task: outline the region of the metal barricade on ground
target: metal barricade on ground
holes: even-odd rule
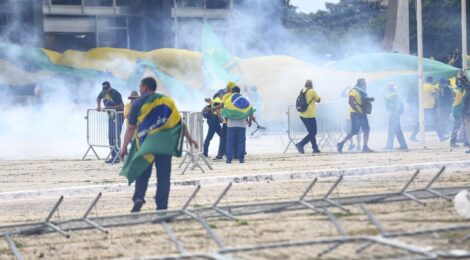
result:
[[[124,117],[122,111],[117,111],[113,109],[105,109],[101,110],[93,109],[88,109],[85,119],[87,120],[87,140],[88,148],[82,159],[83,161],[91,150],[99,161],[100,157],[94,148],[109,148],[110,151],[104,160],[108,160],[113,153],[118,154],[120,149],[121,139],[121,134]],[[118,156],[114,156],[114,160],[117,160]]]
[[[203,117],[202,112],[181,112],[183,122],[185,123],[191,136],[199,144],[199,148],[197,149],[191,146],[186,139],[184,152],[185,154],[178,168],[182,168],[185,163],[186,165],[181,174],[184,174],[188,169],[193,170],[197,167],[204,173],[205,172],[200,162],[201,160],[210,170],[214,170],[213,169],[206,157],[203,154],[204,130],[204,121]]]
[[[322,149],[334,149],[336,145],[344,135],[345,121],[345,112],[343,108],[336,103],[317,104],[317,144]],[[284,151],[285,154],[290,147],[290,146],[294,145],[305,137],[308,133],[304,125],[300,119],[299,113],[296,109],[296,106],[292,105],[288,107],[287,115],[288,121],[288,128],[287,132],[289,141]]]

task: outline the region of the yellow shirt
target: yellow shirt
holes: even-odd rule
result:
[[[438,89],[438,86],[429,83],[425,83],[424,85],[423,83],[423,105],[424,109],[433,109],[435,106],[436,100],[435,96],[434,96]]]
[[[124,110],[124,117],[127,119],[130,113],[132,105],[132,103],[127,103],[126,105],[125,103]]]
[[[320,99],[319,95],[317,94],[315,90],[311,89],[305,89],[304,88],[303,93],[306,93],[306,99],[307,103],[310,103],[306,111],[300,113],[300,116],[304,118],[315,118],[317,113],[316,104]]]
[[[215,99],[211,101],[210,105],[213,107],[215,107],[220,104],[222,103],[222,101],[219,97],[215,97]],[[214,111],[213,114],[216,115],[218,114],[218,111]]]
[[[225,105],[226,103],[229,99],[231,97],[232,93],[226,93],[222,98],[221,103]]]
[[[226,93],[222,98],[221,102],[225,107],[228,102],[229,102],[232,95],[232,93],[230,92],[228,93]],[[222,118],[225,120],[223,120],[223,124],[226,124],[227,123],[227,119],[226,118]]]
[[[353,97],[356,105],[355,107],[351,107],[353,106],[349,105],[349,113],[355,112],[362,113],[363,113],[362,108],[362,97],[360,93],[357,89],[353,88],[349,93],[349,97]],[[356,108],[357,107],[357,110]]]

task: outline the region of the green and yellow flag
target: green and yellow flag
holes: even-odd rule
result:
[[[172,99],[163,95],[155,93],[150,95],[140,109],[137,124],[137,129],[132,144],[131,149],[122,169],[120,175],[128,178],[129,185],[133,182],[149,167],[154,163],[154,154],[161,154],[166,155],[181,156],[184,134],[184,130],[181,117]]]
[[[236,94],[232,94],[225,99],[224,98],[223,104],[224,102],[224,107],[222,110],[221,115],[229,119],[245,119],[252,115],[256,111],[252,106],[248,100],[240,94],[238,93],[234,93]]]

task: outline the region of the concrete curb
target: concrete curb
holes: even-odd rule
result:
[[[230,182],[237,183],[266,182],[275,181],[312,179],[316,177],[351,176],[355,176],[394,172],[432,169],[439,169],[443,167],[452,168],[470,168],[470,161],[454,161],[452,162],[422,163],[414,164],[396,165],[380,166],[357,168],[337,169],[328,169],[309,171],[278,172],[272,173],[252,174],[241,176],[226,176],[208,177],[185,180],[172,180],[172,186],[177,187],[222,184]],[[56,198],[62,195],[67,197],[76,196],[86,196],[95,195],[100,192],[104,193],[123,192],[132,192],[134,187],[130,187],[126,184],[110,184],[106,185],[80,186],[61,188],[47,189],[0,193],[0,202],[3,201],[37,199]]]

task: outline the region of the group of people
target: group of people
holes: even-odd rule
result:
[[[190,145],[198,148],[199,144],[192,138],[182,120],[173,100],[163,95],[156,93],[157,83],[153,77],[143,78],[140,84],[140,95],[135,91],[131,92],[128,104],[124,105],[121,94],[110,86],[110,82],[103,82],[103,88],[97,99],[97,109],[102,111],[101,102],[109,114],[109,141],[111,148],[111,159],[106,163],[116,163],[123,160],[128,153],[128,145],[133,141],[133,149],[145,146],[145,142],[152,133],[168,130],[182,124],[181,131]],[[240,93],[242,89],[233,82],[229,82],[225,88],[216,92],[212,98],[204,99],[208,104],[203,110],[209,129],[204,142],[203,151],[204,156],[208,156],[210,142],[216,134],[220,140],[216,160],[226,159],[226,163],[231,163],[235,159],[244,164],[246,151],[246,128],[256,121],[254,114],[255,110],[249,100]],[[131,182],[136,181],[131,212],[139,212],[145,201],[145,196],[154,163],[157,171],[157,194],[155,198],[158,211],[167,208],[170,189],[171,162],[177,146],[164,151],[159,148],[150,154],[143,156],[149,167],[142,169]],[[370,129],[368,117],[372,110],[373,97],[368,97],[366,79],[357,79],[356,85],[347,91],[349,111],[348,116],[350,122],[347,135],[337,145],[337,151],[341,154],[346,143],[362,132],[363,140],[362,152],[367,153],[373,152],[368,145]],[[295,146],[300,153],[305,153],[305,145],[311,142],[313,153],[321,153],[316,140],[317,128],[317,104],[321,102],[321,98],[314,88],[312,80],[307,80],[297,99],[297,109],[308,134]],[[451,113],[453,118],[451,146],[457,146],[458,134],[464,130],[463,142],[468,143],[466,136],[470,136],[470,117],[470,84],[466,77],[458,76],[455,89],[450,88],[452,95]],[[408,149],[400,123],[400,118],[404,110],[404,101],[397,92],[394,83],[387,85],[387,92],[384,98],[388,115],[388,136],[385,149],[394,149],[394,139],[397,139],[401,149]],[[428,77],[423,87],[423,100],[427,117],[432,121],[442,142],[447,138],[439,127],[439,108],[447,94],[448,89],[444,89],[444,80],[434,86],[432,77]],[[120,133],[124,120],[128,121],[122,145],[120,143]],[[114,110],[119,113],[109,113],[109,110]],[[412,135],[412,140],[417,136]],[[120,150],[115,148],[120,146]]]
[[[458,147],[458,141],[462,142],[466,146],[470,146],[466,136],[470,136],[470,93],[470,84],[467,78],[459,75],[456,80],[456,87],[452,88],[448,79],[441,79],[436,84],[432,76],[427,77],[422,87],[423,106],[426,120],[424,125],[433,127],[442,143],[450,138],[450,147]],[[374,98],[368,96],[366,80],[361,78],[357,80],[356,85],[344,91],[344,96],[348,96],[348,114],[346,126],[347,135],[337,144],[337,151],[341,154],[346,143],[350,142],[349,150],[354,149],[353,137],[358,136],[357,149],[367,154],[374,151],[368,147],[370,128],[368,116],[371,112]],[[305,153],[305,145],[310,142],[314,153],[320,153],[316,139],[317,130],[316,111],[316,104],[321,102],[321,98],[314,89],[311,80],[307,80],[303,89],[297,99],[297,107],[300,117],[308,133],[300,142],[295,145],[299,153]],[[407,150],[408,146],[401,125],[401,117],[405,108],[405,101],[398,93],[394,83],[388,83],[384,101],[388,117],[387,141],[384,150],[394,150],[394,140],[398,140],[399,150]],[[415,126],[409,140],[418,142],[417,135],[419,128],[418,112],[416,108]],[[363,141],[363,146],[359,148],[361,132]],[[414,98],[414,104],[418,103]],[[451,136],[447,135],[450,130]]]
[[[221,160],[226,156],[226,163],[229,164],[235,159],[241,163],[245,163],[246,145],[246,128],[251,126],[253,122],[256,122],[254,115],[255,110],[249,100],[241,94],[241,88],[233,82],[229,82],[225,88],[218,91],[214,94],[213,98],[206,98],[205,101],[209,104],[203,109],[203,114],[206,119],[209,129],[204,142],[203,151],[203,156],[208,157],[210,143],[215,135],[219,135],[219,145],[217,155],[213,160]]]

